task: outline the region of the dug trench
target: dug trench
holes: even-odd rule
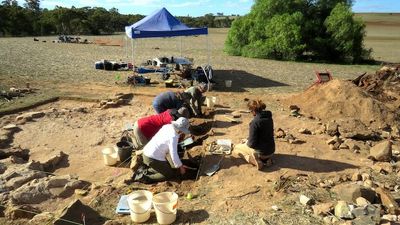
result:
[[[131,187],[121,189],[113,187],[123,185],[123,180],[131,175],[131,171],[125,162],[112,167],[104,166],[101,151],[102,147],[115,145],[120,138],[124,125],[132,123],[141,117],[151,114],[152,110],[146,103],[152,100],[151,96],[140,96],[133,100],[129,104],[119,107],[104,109],[100,108],[98,103],[73,101],[59,101],[38,107],[29,112],[23,112],[20,116],[12,115],[3,117],[2,124],[11,124],[16,127],[9,126],[8,130],[5,135],[1,153],[2,163],[9,164],[17,163],[25,166],[34,162],[40,165],[36,170],[41,171],[51,177],[64,176],[72,176],[86,183],[79,187],[84,190],[91,190],[98,185],[102,186],[98,191],[94,190],[93,194],[98,197],[89,201],[96,206],[104,207],[97,201],[113,202],[114,204],[107,204],[107,212],[110,213],[109,207],[115,207],[119,196],[123,193],[128,193],[133,190],[148,187]],[[194,142],[185,147],[184,161],[193,167],[198,167],[203,160],[204,152],[203,144],[210,135],[214,135],[212,128],[214,121],[215,110],[206,109],[203,117],[191,119],[191,132]],[[151,186],[153,192],[159,192],[166,189],[174,189],[177,193],[182,195],[191,191],[195,182],[199,175],[197,171],[189,170],[187,174],[177,181],[165,182]],[[55,208],[51,198],[37,201],[37,207],[42,211],[50,211],[49,207],[60,210],[68,203],[68,199],[74,195],[69,194],[58,200]],[[24,184],[29,183],[32,178],[28,178]],[[110,191],[107,185],[113,186]],[[31,177],[35,180],[40,177]],[[112,214],[107,218],[113,218]],[[105,196],[106,200],[102,200]]]
[[[348,181],[352,174],[358,171],[369,173],[377,182],[380,178],[373,170],[375,163],[367,159],[369,152],[368,141],[356,141],[348,142],[360,146],[357,154],[351,149],[330,150],[327,140],[332,139],[325,126],[328,121],[309,116],[293,117],[290,113],[289,107],[282,105],[283,95],[271,95],[263,98],[274,117],[276,137],[276,157],[274,166],[259,171],[233,154],[224,156],[219,171],[212,176],[207,176],[201,173],[197,180],[168,181],[149,185],[137,183],[127,185],[122,181],[132,174],[128,166],[110,167],[104,165],[101,150],[118,142],[126,123],[131,123],[142,117],[153,114],[151,104],[154,94],[150,95],[134,93],[133,99],[127,103],[116,107],[102,108],[99,103],[70,101],[60,101],[41,106],[20,115],[12,115],[1,117],[2,133],[5,126],[14,123],[20,130],[1,137],[13,137],[4,149],[29,149],[29,163],[10,157],[1,161],[6,167],[6,171],[0,175],[3,179],[14,166],[32,167],[32,161],[43,163],[63,152],[66,160],[56,166],[50,174],[40,174],[28,181],[20,181],[14,173],[8,181],[13,181],[16,187],[0,194],[2,204],[19,195],[12,193],[22,187],[34,187],[42,178],[46,180],[44,186],[60,182],[60,176],[67,176],[65,187],[73,187],[79,189],[66,192],[52,186],[51,191],[35,202],[26,202],[22,204],[34,206],[39,212],[54,212],[55,217],[60,216],[59,212],[75,198],[96,211],[103,221],[111,219],[124,224],[130,224],[130,216],[116,216],[115,210],[119,197],[139,189],[145,189],[156,193],[164,191],[175,191],[179,196],[177,223],[223,224],[230,223],[242,224],[246,223],[257,224],[265,220],[273,224],[318,224],[321,220],[309,213],[303,213],[304,207],[297,203],[299,193],[313,197],[318,202],[332,202],[332,194],[330,187]],[[258,98],[258,95],[249,93],[227,93],[211,92],[207,94],[218,97],[218,103],[212,112],[205,111],[205,117],[191,120],[194,145],[187,149],[185,158],[202,156],[201,168],[209,168],[221,159],[220,155],[204,154],[209,144],[218,139],[231,139],[234,144],[248,136],[248,124],[253,118],[246,109],[246,99]],[[33,215],[14,219],[14,224],[22,224]],[[286,139],[279,136],[279,130],[283,130],[287,135],[296,139]],[[391,185],[399,181],[395,179],[383,181]],[[155,216],[151,216],[148,224],[156,223]],[[270,206],[278,206],[282,211],[274,211]],[[305,114],[307,108],[298,102]],[[23,115],[27,115],[26,119],[15,120]],[[0,222],[10,220],[0,217]],[[190,192],[192,199],[185,198]],[[382,176],[382,180],[389,178]],[[95,222],[90,224],[103,224]]]

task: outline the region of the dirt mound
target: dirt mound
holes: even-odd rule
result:
[[[286,100],[285,103],[299,106],[302,113],[306,114],[326,120],[330,120],[348,118],[354,118],[358,119],[366,125],[374,128],[383,127],[389,124],[399,123],[396,120],[396,113],[392,110],[384,103],[375,99],[368,93],[362,89],[356,86],[351,81],[333,80],[327,83],[315,85],[299,95],[296,95]]]

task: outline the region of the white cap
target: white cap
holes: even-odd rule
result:
[[[190,124],[189,125],[189,120],[183,117],[178,118],[176,121],[171,121],[171,123],[174,127],[176,129],[180,131],[181,131],[186,134],[190,134],[189,128]]]

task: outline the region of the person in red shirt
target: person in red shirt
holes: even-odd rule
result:
[[[189,116],[189,112],[187,108],[183,107],[177,110],[175,109],[169,109],[161,113],[141,118],[134,123],[133,128],[133,134],[134,144],[136,149],[140,149],[149,142],[154,135],[160,130],[163,125],[169,124],[173,121],[177,120],[179,117],[183,117],[188,118]]]

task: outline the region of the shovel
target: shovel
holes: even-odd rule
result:
[[[220,168],[220,164],[223,159],[224,159],[224,155],[223,154],[221,158],[218,162],[218,163],[213,165],[205,171],[205,173],[207,176],[211,176],[217,172]]]

